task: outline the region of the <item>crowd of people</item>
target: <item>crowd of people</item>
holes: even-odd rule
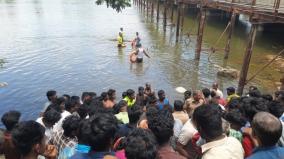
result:
[[[226,89],[226,95],[218,88],[218,84],[214,83],[211,88],[205,88],[201,90],[188,90],[184,92],[184,100],[169,101],[165,90],[154,91],[150,84],[146,82],[145,86],[138,87],[137,95],[133,89],[126,90],[120,97],[116,97],[116,91],[111,89],[98,95],[94,92],[83,92],[81,96],[70,96],[65,94],[58,98],[57,91],[51,90],[46,93],[48,101],[43,107],[38,119],[27,121],[21,118],[21,112],[14,110],[8,111],[2,116],[1,120],[6,129],[0,134],[0,152],[8,159],[35,159],[39,158],[54,159],[160,159],[216,159],[284,159],[284,90],[276,91],[273,95],[261,93],[258,88],[253,86],[249,87],[248,93],[242,96],[237,95],[233,86]]]

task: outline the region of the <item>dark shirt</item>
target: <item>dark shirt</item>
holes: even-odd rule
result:
[[[103,159],[104,157],[104,156],[108,155],[115,156],[115,153],[113,152],[90,152],[88,153],[77,153],[70,158],[71,159]]]
[[[21,154],[17,151],[15,146],[12,141],[11,133],[7,132],[5,132],[4,135],[4,142],[2,146],[2,151],[4,154],[6,159],[17,159],[21,158],[20,155]]]
[[[284,148],[282,147],[273,146],[271,147],[265,147],[257,148],[253,150],[253,154],[246,159],[284,159]]]
[[[166,146],[159,147],[158,152],[159,159],[186,159],[185,157],[181,156],[178,152],[174,151],[172,147],[169,145],[164,145]]]
[[[129,124],[122,124],[121,126],[120,124],[119,130],[117,132],[115,136],[115,139],[119,139],[118,138],[129,136],[127,135],[136,127]]]

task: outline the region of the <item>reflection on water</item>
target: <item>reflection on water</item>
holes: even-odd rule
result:
[[[179,43],[175,43],[175,26],[168,26],[164,33],[161,19],[159,23],[151,23],[151,18],[145,18],[145,14],[135,7],[127,8],[121,14],[104,6],[96,6],[93,1],[63,0],[15,0],[13,1],[0,1],[1,28],[0,33],[0,57],[6,59],[10,63],[5,63],[4,68],[0,68],[0,81],[9,82],[9,86],[0,89],[0,114],[10,109],[21,110],[25,118],[36,118],[46,99],[45,94],[48,89],[56,89],[60,95],[66,93],[72,95],[79,95],[83,91],[94,91],[99,93],[113,87],[120,93],[129,88],[137,90],[138,86],[143,86],[146,82],[150,82],[156,90],[164,89],[171,101],[178,98],[182,99],[182,95],[174,91],[176,87],[181,86],[190,89],[199,89],[210,86],[216,80],[220,81],[221,89],[232,85],[236,87],[237,81],[220,78],[216,77],[217,69],[215,65],[226,65],[240,69],[245,46],[246,28],[239,22],[234,33],[232,51],[228,61],[223,61],[223,54],[220,50],[211,56],[212,63],[208,62],[208,51],[203,50],[200,61],[194,61],[196,35],[185,35],[189,32],[196,33],[197,25],[196,14],[192,13],[185,19],[185,27]],[[120,27],[124,27],[126,39],[131,39],[135,37],[135,31],[139,32],[142,39],[142,44],[152,58],[145,58],[143,64],[130,64],[129,55],[132,50],[128,42],[128,47],[120,49],[116,48],[116,42],[108,39],[115,39]],[[279,34],[271,39],[262,33],[258,35],[250,69],[250,74],[256,70],[263,62],[263,56],[276,53],[284,45]],[[203,48],[208,48],[213,45],[222,32],[226,25],[226,20],[221,20],[213,17],[208,19],[205,31]],[[268,91],[273,89],[273,81],[278,81],[280,74],[269,67],[260,74],[252,84],[259,84],[261,88]],[[218,47],[223,47],[226,41],[222,40]]]

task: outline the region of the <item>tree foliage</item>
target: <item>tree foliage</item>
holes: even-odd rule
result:
[[[131,0],[96,0],[96,4],[100,5],[104,3],[106,3],[107,7],[110,7],[114,9],[118,12],[122,11],[122,8],[123,10],[126,6],[127,7],[131,6]]]

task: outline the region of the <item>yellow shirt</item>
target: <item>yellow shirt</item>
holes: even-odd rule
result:
[[[134,99],[131,101],[127,95],[123,100],[125,100],[126,101],[128,106],[131,107],[135,104],[135,99]]]
[[[123,45],[123,38],[120,36],[117,37],[118,45]]]
[[[227,97],[227,102],[230,102],[231,99],[236,97],[240,97],[236,94],[233,94]]]

